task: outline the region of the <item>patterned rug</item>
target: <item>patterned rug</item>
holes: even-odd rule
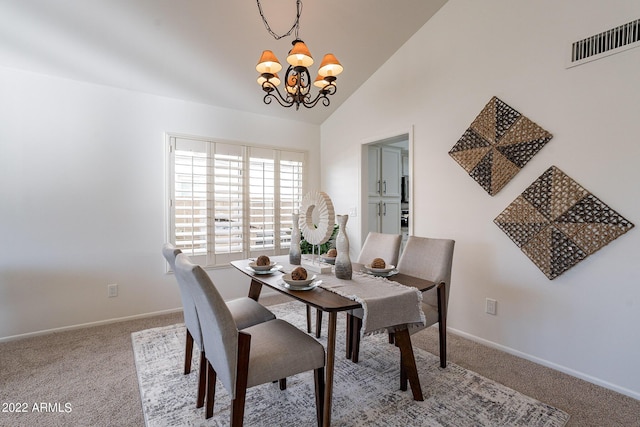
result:
[[[439,368],[439,357],[418,348],[414,350],[425,401],[421,402],[414,401],[410,390],[403,392],[399,390],[399,350],[389,343],[385,333],[362,338],[359,364],[354,364],[344,358],[344,316],[339,314],[332,414],[332,426],[470,426],[564,426],[569,418],[568,414],[451,363],[444,369]],[[221,384],[217,383],[214,416],[205,421],[203,409],[195,408],[198,364],[194,357],[192,373],[188,375],[182,375],[185,332],[182,324],[135,332],[131,335],[146,426],[229,426],[230,406],[229,395]],[[315,405],[312,371],[287,378],[287,389],[281,392],[277,384],[267,384],[251,388],[247,391],[245,417],[245,426],[315,426]],[[306,330],[305,306],[296,302],[269,307],[279,317]],[[326,335],[319,340],[326,344]]]

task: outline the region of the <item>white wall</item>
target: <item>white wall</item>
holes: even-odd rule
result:
[[[174,275],[165,275],[165,263],[160,250],[165,240],[165,132],[174,132],[261,144],[308,149],[310,158],[318,158],[319,126],[286,121],[101,86],[0,68],[0,339],[35,332],[177,308],[181,306]],[[247,294],[247,278],[231,269],[211,271],[212,276],[227,299]],[[310,168],[309,187],[317,189],[319,170],[316,161]],[[110,282],[119,284],[119,297],[107,299],[107,286]]]
[[[347,213],[359,193],[360,145],[376,137],[403,132],[414,126],[413,177],[413,222],[415,235],[456,239],[448,326],[455,331],[640,399],[640,267],[638,262],[640,231],[637,227],[550,282],[493,222],[494,218],[549,166],[555,165],[636,225],[640,225],[640,167],[640,119],[640,47],[571,69],[564,69],[568,43],[640,17],[640,2],[584,0],[563,1],[451,0],[322,126],[322,188],[330,194],[338,212]],[[490,197],[447,153],[483,107],[495,95],[553,134],[553,138],[498,195]],[[348,220],[353,252],[360,242],[360,215]],[[486,297],[498,300],[498,316],[483,313]]]

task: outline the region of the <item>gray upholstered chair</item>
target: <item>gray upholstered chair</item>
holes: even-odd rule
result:
[[[380,258],[384,259],[386,264],[397,266],[402,236],[398,234],[390,234],[373,232],[369,232],[366,238],[356,262],[362,264],[368,264],[372,262],[374,258]]]
[[[436,287],[424,292],[422,306],[426,319],[425,328],[412,329],[411,334],[437,323],[439,327],[439,342],[440,364],[442,368],[446,367],[446,320],[451,281],[451,273],[455,241],[450,239],[441,239],[410,236],[408,239],[398,265],[398,269],[401,273],[435,282]],[[438,300],[441,294],[442,299]]]
[[[390,234],[373,232],[369,232],[356,262],[365,265],[371,263],[375,257],[384,259],[386,264],[397,265],[401,242],[401,235]],[[364,312],[360,309],[347,313],[347,359],[351,353],[349,335],[350,337],[352,323],[355,322],[352,318],[353,313],[361,319]],[[316,317],[316,337],[320,338],[321,334],[322,311],[317,310]],[[307,330],[311,334],[311,308],[307,305]]]
[[[200,350],[200,365],[197,401],[196,407],[202,407],[204,403],[206,382],[206,363],[200,323],[194,301],[186,286],[178,281],[183,308],[183,312],[186,330],[184,374],[190,374],[194,340]],[[229,301],[227,304],[237,325],[241,329],[263,322],[275,319],[275,315],[263,306],[252,299],[246,297]],[[182,251],[169,243],[165,243],[162,249],[163,255],[175,273],[175,259]],[[282,381],[280,387],[285,387],[286,383]]]
[[[398,234],[390,234],[373,232],[369,232],[366,238],[356,262],[364,265],[369,264],[376,258],[382,258],[387,265],[398,266],[398,259],[402,240],[402,236]],[[357,362],[359,353],[359,337],[364,313],[362,309],[358,309],[347,312],[346,333],[346,357],[351,358],[353,362]]]
[[[437,286],[424,292],[423,297],[422,307],[426,320],[425,326],[421,328],[414,328],[409,332],[414,333],[436,323],[439,323],[439,341],[440,363],[441,367],[446,367],[446,318],[450,288],[452,264],[455,241],[448,239],[440,239],[411,236],[408,239],[398,264],[398,269],[401,273],[435,282]],[[353,342],[352,346],[356,362],[360,335],[359,330],[352,335]],[[393,342],[393,335],[390,334],[390,342]],[[406,390],[406,378],[403,384]],[[442,299],[438,300],[441,295]]]
[[[265,322],[240,330],[229,309],[211,280],[203,269],[189,260],[183,253],[176,258],[176,273],[178,280],[186,286],[193,297],[200,320],[207,364],[207,392],[206,419],[213,415],[216,382],[218,378],[230,394],[231,400],[231,426],[242,426],[244,416],[245,398],[247,388],[275,381],[281,378],[312,370],[314,371],[317,418],[318,425],[321,425],[324,394],[324,377],[325,355],[324,347],[314,339],[287,322],[278,319]]]

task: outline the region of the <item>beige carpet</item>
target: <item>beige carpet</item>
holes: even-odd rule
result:
[[[183,322],[181,313],[154,317],[0,343],[0,403],[27,403],[27,412],[0,412],[0,426],[22,427],[45,426],[144,426],[144,422],[132,350],[131,332]],[[492,379],[524,394],[563,410],[571,415],[567,427],[640,426],[640,401],[628,397],[527,361],[478,344],[449,333],[449,361]],[[438,355],[437,330],[430,328],[411,337],[415,346]],[[51,412],[33,412],[33,405],[42,403]],[[274,303],[284,302],[282,297],[270,299]],[[66,403],[70,404],[70,412],[64,412]]]
[[[387,336],[382,333],[362,338],[359,363],[355,364],[343,357],[337,357],[335,367],[331,425],[343,427],[478,427],[482,426],[529,427],[564,427],[570,416],[566,413],[451,363],[444,369],[439,368],[439,357],[418,348],[413,350],[425,397],[424,401],[414,401],[409,391],[399,391],[399,351],[395,346],[389,345]],[[222,427],[230,423],[230,396],[219,382],[216,388],[214,416],[205,421],[203,410],[195,407],[198,372],[185,376],[183,372],[185,329],[183,323],[132,333],[132,339],[140,389],[147,427],[189,426],[196,425]],[[246,425],[259,427],[315,425],[314,384],[312,371],[287,377],[287,390],[279,390],[278,384],[265,384],[247,389],[244,420]],[[300,303],[290,302],[271,307],[275,316],[301,328],[305,327],[305,309]],[[342,315],[337,324],[337,348],[344,348],[345,329]],[[321,336],[320,340],[326,347],[326,338]]]

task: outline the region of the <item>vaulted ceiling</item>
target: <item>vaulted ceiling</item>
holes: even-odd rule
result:
[[[338,92],[333,96],[329,108],[319,105],[312,109],[284,108],[274,103],[265,106],[262,99],[264,94],[256,82],[255,66],[263,49],[271,49],[284,65],[293,36],[276,41],[265,29],[255,0],[1,0],[0,5],[0,66],[13,68],[202,103],[271,116],[320,124],[361,85],[407,40],[437,12],[447,0],[303,0],[299,37],[305,41],[316,61],[310,71],[315,74],[324,53],[334,53],[346,69],[338,78]],[[274,32],[282,34],[290,28],[296,16],[296,0],[261,0],[264,14]]]

